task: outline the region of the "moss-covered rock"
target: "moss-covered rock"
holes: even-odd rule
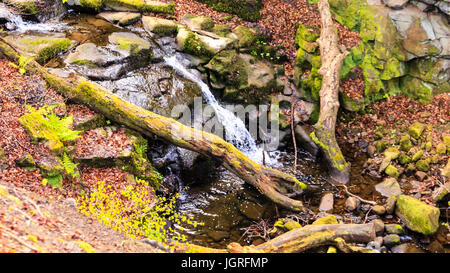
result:
[[[401,150],[407,152],[411,149],[412,145],[409,135],[405,135],[401,137],[399,142]]]
[[[401,153],[398,159],[398,162],[403,165],[405,165],[411,162],[411,158],[408,155],[402,154]]]
[[[39,12],[39,7],[37,1],[33,0],[5,0],[4,2],[9,4],[13,6],[23,13],[25,14],[32,15],[37,15]]]
[[[261,39],[261,35],[257,29],[249,28],[246,27],[242,25],[240,25],[234,29],[233,32],[237,37],[238,39],[238,46],[244,48],[249,48],[253,46],[258,39]]]
[[[109,22],[114,24],[118,24],[121,26],[127,26],[136,23],[141,18],[141,14],[140,13],[128,12],[102,12],[97,15],[97,17],[104,19]]]
[[[30,154],[25,154],[16,160],[16,164],[20,167],[28,168],[31,167],[35,167],[36,165],[35,161],[32,155]]]
[[[334,224],[338,224],[338,223],[337,219],[335,215],[329,215],[320,218],[314,221],[311,225],[319,225]]]
[[[186,25],[188,29],[193,30],[199,30],[212,31],[213,28],[215,24],[213,20],[210,17],[206,16],[198,16],[191,14],[186,14],[181,18],[181,22]]]
[[[398,169],[394,166],[392,165],[390,165],[384,170],[386,174],[392,177],[397,178],[399,175]]]
[[[215,10],[235,14],[241,18],[248,21],[258,21],[261,17],[259,10],[262,8],[262,4],[261,0],[196,0],[199,2],[204,3],[211,7]]]
[[[7,36],[5,39],[17,48],[26,54],[33,56],[39,64],[43,64],[59,54],[68,50],[74,45],[74,42],[66,38],[65,39],[63,34],[56,34],[52,35],[46,35],[42,36],[32,35],[25,35],[21,36],[17,35],[11,36]]]
[[[415,122],[409,127],[408,131],[411,136],[416,139],[419,139],[425,128],[425,125],[419,122]]]
[[[376,149],[378,153],[380,153],[386,150],[388,143],[384,140],[380,140],[378,141],[377,141],[376,145]]]
[[[216,39],[211,37],[197,34],[184,27],[180,27],[176,38],[177,40],[177,46],[179,50],[196,56],[202,57],[206,57],[211,58],[219,52],[225,49],[232,47],[233,41],[232,39],[221,37]]]
[[[426,172],[430,170],[430,160],[428,159],[423,159],[416,162],[416,168],[421,171]]]
[[[436,152],[439,154],[446,154],[447,148],[445,144],[445,143],[442,142],[440,143],[436,146]]]
[[[173,1],[169,2],[165,2],[150,0],[83,0],[86,1],[102,2],[103,6],[110,9],[121,11],[134,11],[147,12],[160,13],[174,15],[175,7]]]
[[[159,18],[157,17],[143,16],[142,21],[145,30],[151,32],[162,35],[169,35],[176,34],[178,30],[178,25],[174,21],[166,19]]]
[[[231,26],[230,26],[223,24],[217,24],[219,25],[214,25],[212,32],[222,37],[226,37],[232,32],[231,30]]]
[[[422,157],[424,152],[422,151],[424,150],[420,150],[415,153],[413,155],[411,159],[414,162],[418,161]]]
[[[423,234],[428,235],[434,234],[437,230],[439,226],[439,221],[440,212],[438,208],[429,205],[415,198],[404,195],[400,195],[397,199],[395,214],[403,221],[408,228],[412,230]]]
[[[390,147],[384,151],[384,154],[385,158],[391,158],[389,159],[393,160],[397,159],[400,154],[400,151],[395,147]]]

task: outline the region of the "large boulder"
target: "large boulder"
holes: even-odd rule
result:
[[[408,228],[412,230],[423,234],[428,235],[434,234],[437,230],[439,226],[439,222],[440,210],[421,201],[412,197],[404,195],[400,195],[397,199],[395,214],[403,221]]]
[[[142,22],[145,30],[149,32],[156,33],[154,34],[167,35],[176,34],[178,30],[178,26],[176,22],[171,20],[155,17],[145,16],[142,18]]]
[[[214,86],[226,86],[224,96],[229,99],[234,99],[245,100],[249,103],[255,102],[261,99],[260,95],[267,95],[277,87],[276,80],[275,71],[271,63],[267,61],[258,59],[251,55],[239,53],[234,50],[227,50],[221,52],[215,56],[211,60],[205,67],[211,72],[210,77],[211,84]]]
[[[118,24],[121,26],[125,26],[130,25],[136,22],[141,18],[141,14],[140,13],[130,12],[102,12],[97,15],[97,17],[104,19],[109,22],[114,24]]]
[[[213,33],[208,33],[202,32],[203,34],[196,33],[184,27],[180,27],[176,38],[178,50],[197,56],[210,58],[225,49],[233,47],[234,40],[229,38],[221,37]]]

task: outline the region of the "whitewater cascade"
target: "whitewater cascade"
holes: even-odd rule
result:
[[[235,147],[257,163],[262,164],[264,160],[267,165],[274,165],[278,161],[272,157],[260,147],[257,146],[255,141],[246,127],[243,121],[228,110],[222,107],[211,92],[210,87],[194,74],[184,67],[180,61],[174,55],[169,57],[164,58],[165,63],[171,67],[185,78],[194,82],[200,87],[207,104],[212,106],[220,123],[223,125],[226,135],[226,141],[232,143]]]

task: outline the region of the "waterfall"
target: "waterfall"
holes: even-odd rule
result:
[[[222,107],[211,92],[209,86],[183,66],[179,60],[178,60],[175,55],[164,58],[165,63],[186,78],[196,83],[201,89],[203,95],[208,105],[212,106],[220,123],[223,125],[226,135],[226,141],[234,145],[235,147],[257,163],[262,164],[263,162],[263,157],[266,164],[273,165],[277,162],[276,159],[271,158],[268,153],[261,148],[257,146],[255,141],[246,127],[243,121],[228,110]]]
[[[20,15],[15,14],[9,10],[6,6],[0,3],[0,18],[4,18],[15,26],[14,32],[18,33],[33,32],[54,32],[61,29],[67,25],[63,24],[57,23],[59,24],[40,23],[28,22],[24,21]]]

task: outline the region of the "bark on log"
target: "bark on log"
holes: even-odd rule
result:
[[[320,13],[322,26],[320,36],[318,40],[322,64],[318,72],[322,77],[322,84],[320,92],[320,112],[318,121],[315,125],[313,134],[311,135],[313,140],[321,149],[330,168],[330,177],[341,183],[347,183],[349,179],[350,167],[346,161],[335,138],[335,130],[338,108],[339,110],[339,77],[342,64],[348,52],[344,50],[343,52],[339,49],[338,38],[335,26],[331,16],[329,4],[327,0],[319,0],[318,7]]]
[[[41,75],[47,83],[65,97],[74,101],[84,104],[102,114],[108,118],[151,137],[156,135],[177,146],[194,151],[223,163],[226,168],[239,177],[256,188],[264,195],[277,204],[294,211],[301,211],[305,209],[301,201],[295,200],[284,195],[289,191],[293,192],[306,189],[306,185],[299,181],[294,177],[283,172],[260,165],[250,159],[231,144],[216,135],[197,130],[179,123],[173,119],[162,116],[134,105],[120,98],[103,87],[84,78],[76,76],[68,79],[61,78],[50,73],[32,59],[26,66],[27,71]],[[0,37],[0,52],[11,60],[17,63],[21,54]]]
[[[190,244],[175,247],[175,252],[219,253],[297,253],[306,251],[306,250],[322,246],[337,246],[343,252],[370,252],[369,250],[348,245],[347,243],[366,243],[375,240],[375,228],[372,222],[368,224],[342,224],[312,225],[306,226],[302,228],[294,229],[258,246],[242,246],[235,242],[229,244],[226,249],[218,249],[208,248]]]

